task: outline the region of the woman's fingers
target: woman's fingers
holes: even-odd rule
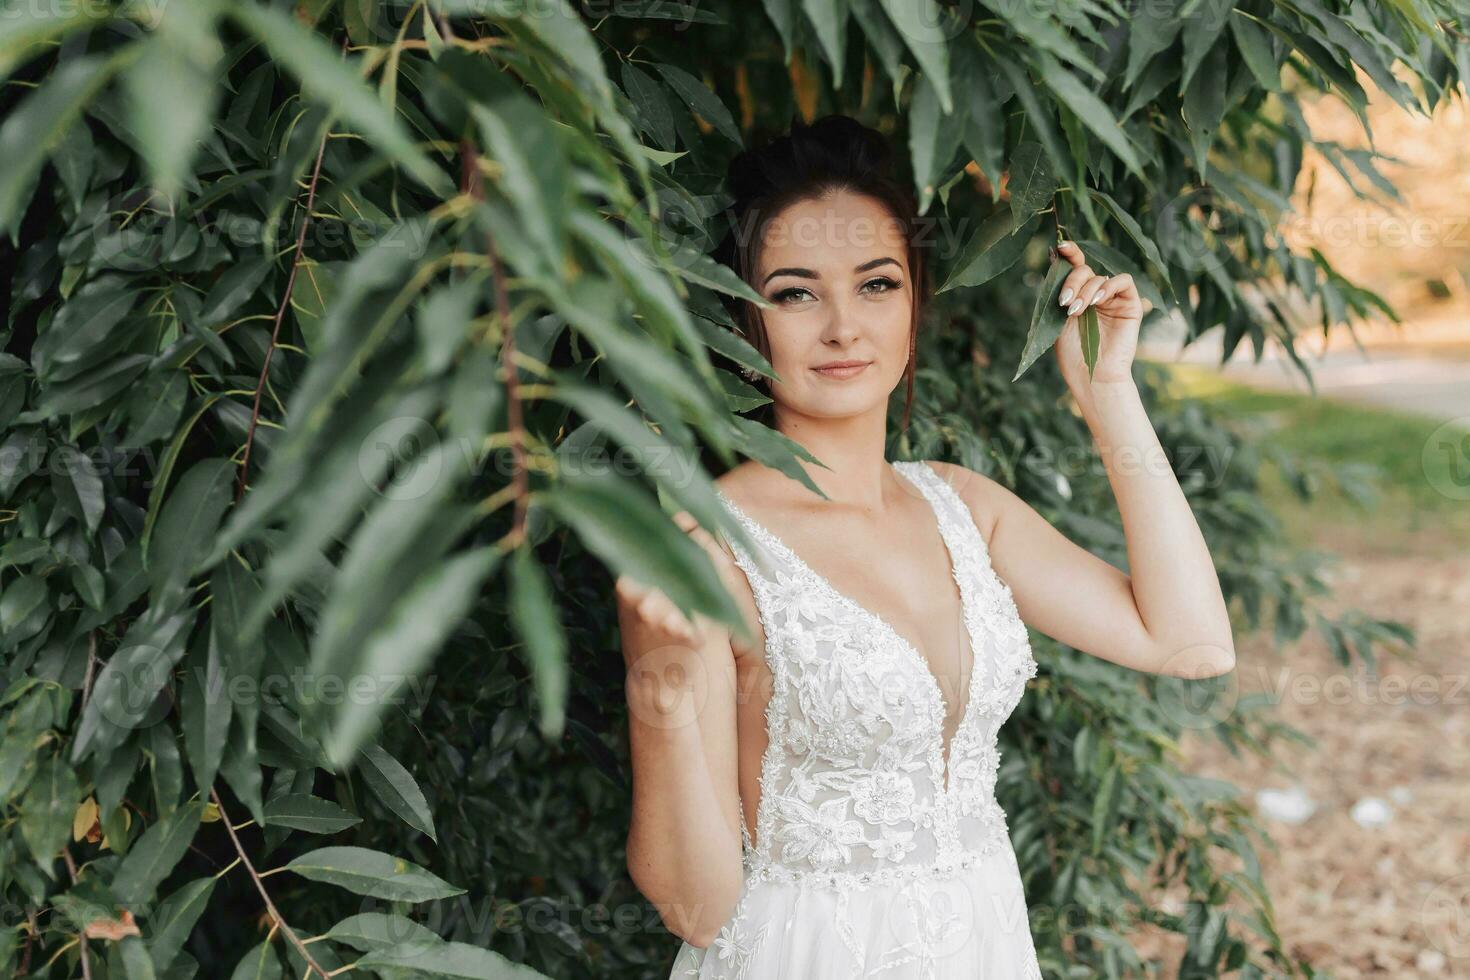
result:
[[[1107,277],[1099,276],[1094,274],[1078,287],[1076,296],[1067,307],[1066,311],[1068,316],[1075,316],[1088,306],[1098,302],[1104,288],[1108,282]]]
[[[1073,268],[1064,279],[1058,299],[1060,305],[1067,306],[1076,299],[1083,285],[1095,276],[1095,272],[1088,266],[1084,264]]]
[[[635,617],[647,626],[676,639],[691,641],[695,639],[695,629],[692,623],[662,590],[645,584],[624,574],[615,581],[615,591]]]
[[[1056,246],[1056,251],[1075,268],[1080,268],[1084,266],[1086,261],[1081,249],[1073,241],[1063,241]]]

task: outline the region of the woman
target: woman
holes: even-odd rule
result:
[[[1130,369],[1144,305],[1130,276],[1098,276],[1074,243],[1056,249],[1071,268],[1059,297],[1070,315],[1056,348],[1061,370],[1103,457],[1126,530],[1131,577],[1067,539],[1010,490],[957,464],[885,459],[888,396],[903,378],[912,397],[915,337],[928,286],[912,200],[887,172],[891,151],[880,133],[835,115],[736,158],[730,168],[737,230],[724,246],[732,264],[775,308],[742,310],[747,338],[771,361],[773,426],[825,464],[804,466],[826,500],[795,479],[751,460],[716,481],[734,533],[719,543],[679,514],[745,612],[750,640],[700,615],[689,621],[662,592],[622,577],[617,584],[627,676],[635,789],[627,863],[634,880],[683,943],[674,961],[675,978],[1040,978],[1016,859],[994,791],[998,762],[996,735],[1036,670],[1026,626],[1089,654],[1142,671],[1199,678],[1233,670],[1232,631],[1209,552],[1143,409]],[[1077,320],[1089,305],[1097,311],[1102,344],[1091,380],[1080,353]]]

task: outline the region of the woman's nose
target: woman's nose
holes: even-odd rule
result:
[[[829,302],[825,307],[826,317],[823,330],[823,339],[828,341],[839,340],[844,342],[852,339],[860,330],[859,318],[861,314],[852,302],[844,298],[838,298]]]

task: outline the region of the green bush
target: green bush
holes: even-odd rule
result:
[[[706,254],[722,230],[720,176],[731,153],[803,113],[846,110],[894,134],[939,231],[965,232],[942,250],[941,293],[923,337],[913,425],[893,432],[895,457],[953,459],[1013,486],[1067,534],[1120,565],[1125,558],[1110,491],[1048,358],[1011,384],[1049,239],[1068,234],[1109,272],[1133,271],[1159,311],[1228,339],[1292,338],[1283,295],[1315,300],[1325,327],[1387,307],[1314,254],[1294,255],[1273,234],[1309,143],[1366,188],[1388,191],[1369,153],[1311,139],[1299,102],[1322,93],[1364,106],[1355,65],[1408,111],[1430,110],[1470,69],[1464,6],[1447,0],[1209,0],[767,1],[757,4],[480,0],[4,1],[0,6],[0,224],[13,277],[0,364],[0,806],[0,965],[27,976],[275,976],[344,971],[391,976],[665,976],[675,945],[624,874],[628,778],[611,574],[634,572],[709,615],[735,614],[712,569],[667,515],[685,508],[710,527],[724,521],[708,476],[746,455],[794,474],[797,446],[743,414],[764,402],[737,369],[770,367],[732,331],[719,296],[756,295]],[[1180,977],[1314,975],[1284,952],[1253,858],[1258,829],[1230,788],[1179,771],[1172,747],[1193,731],[1261,751],[1279,727],[1229,688],[1139,676],[1039,640],[1042,672],[1008,730],[1001,786],[1048,975],[1141,975],[1128,935],[1145,922],[1186,937]],[[1310,563],[1285,551],[1257,492],[1261,466],[1296,465],[1187,406],[1151,410],[1246,627],[1271,626],[1281,643],[1315,628],[1348,657],[1408,637],[1397,624],[1320,613],[1324,588]]]

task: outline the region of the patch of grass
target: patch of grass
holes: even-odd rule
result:
[[[1381,495],[1376,505],[1366,508],[1329,484],[1311,501],[1302,501],[1273,470],[1264,484],[1268,504],[1285,522],[1294,541],[1304,546],[1327,546],[1337,550],[1355,543],[1371,550],[1401,554],[1415,552],[1437,554],[1470,548],[1470,503],[1440,490],[1425,471],[1425,452],[1441,423],[1421,416],[1299,393],[1254,388],[1231,381],[1204,367],[1169,363],[1169,396],[1203,401],[1226,417],[1266,428],[1277,445],[1293,454],[1335,466],[1361,468]]]

